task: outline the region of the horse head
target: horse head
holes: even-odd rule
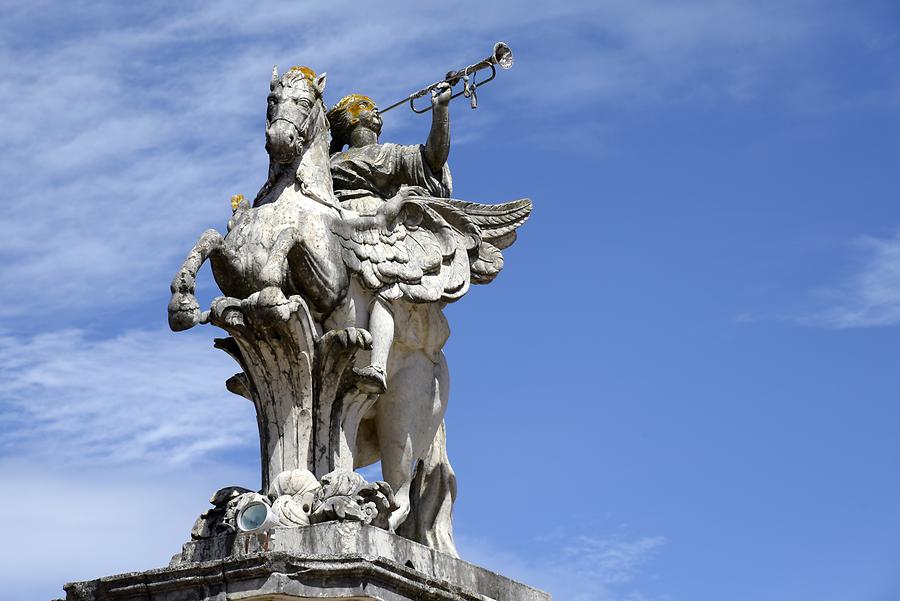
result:
[[[266,127],[266,149],[272,161],[283,165],[292,163],[303,154],[313,139],[327,129],[324,113],[325,109],[322,99],[326,80],[326,74],[317,75],[307,67],[294,67],[281,76],[278,75],[277,68],[273,69],[268,105]]]

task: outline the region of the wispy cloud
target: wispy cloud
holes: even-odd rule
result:
[[[519,66],[490,89],[490,102],[505,109],[466,127],[461,119],[453,133],[460,144],[495,128],[518,129],[529,144],[595,143],[584,136],[601,126],[571,115],[587,99],[614,108],[715,100],[743,100],[783,86],[763,86],[784,71],[784,64],[808,65],[802,49],[816,46],[844,24],[812,3],[700,2],[564,2],[524,7],[510,0],[487,4],[466,0],[438,6],[403,1],[371,10],[345,10],[333,5],[257,2],[250,14],[240,2],[105,6],[27,4],[8,11],[0,51],[14,59],[0,62],[0,129],[5,155],[0,170],[8,202],[0,225],[0,279],[14,283],[23,303],[3,303],[0,315],[37,314],[64,306],[71,312],[97,312],[114,304],[137,303],[151,290],[160,289],[199,232],[211,226],[222,227],[228,216],[228,196],[238,191],[252,196],[266,174],[260,123],[270,65],[304,63],[329,72],[328,97],[331,102],[350,91],[364,91],[386,102],[486,54],[491,41],[504,37],[519,55]],[[417,141],[426,134],[423,123],[400,110],[390,113],[385,135],[401,141]]]
[[[208,500],[217,489],[230,484],[254,487],[258,475],[246,469],[206,465],[183,469],[166,465],[163,471],[150,462],[125,466],[104,466],[100,469],[82,469],[75,471],[53,461],[40,462],[21,460],[0,461],[0,479],[3,483],[4,497],[1,507],[5,516],[15,516],[4,523],[4,544],[0,546],[0,576],[3,582],[3,599],[18,600],[56,599],[64,596],[63,583],[120,573],[163,567],[190,537],[191,526],[198,515],[209,507]]]
[[[509,577],[550,592],[554,598],[578,601],[648,601],[652,599],[664,600],[666,596],[652,595],[640,590],[639,580],[646,565],[660,552],[666,541],[663,537],[629,537],[622,531],[606,537],[579,535],[568,531],[540,539],[538,548],[543,551],[525,557],[509,550],[501,549],[481,539],[460,535],[458,543],[463,558]]]
[[[862,257],[858,269],[844,284],[818,291],[818,295],[826,306],[801,317],[797,320],[806,325],[835,328],[851,328],[900,325],[900,230],[891,237],[881,238],[868,236],[858,240],[855,245]]]
[[[258,443],[252,404],[226,391],[222,382],[237,370],[231,359],[209,348],[209,338],[197,335],[176,335],[166,332],[131,332],[107,339],[92,339],[80,331],[58,331],[23,339],[10,336],[0,336],[0,455],[45,458],[57,465],[104,465],[155,462],[170,465],[200,461],[212,453],[226,449],[254,449]]]

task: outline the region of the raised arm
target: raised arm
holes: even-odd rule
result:
[[[444,84],[434,90],[432,97],[432,126],[424,150],[425,159],[434,174],[440,174],[448,159],[450,148],[449,103],[452,92],[450,84]]]

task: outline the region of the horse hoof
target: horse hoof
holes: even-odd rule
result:
[[[358,390],[365,393],[372,394],[383,394],[387,388],[386,377],[384,369],[378,366],[372,365],[364,367],[354,367],[353,371],[357,377],[355,384]]]
[[[256,300],[256,307],[260,314],[264,315],[267,320],[272,322],[289,320],[291,315],[291,304],[279,287],[266,287],[258,293]]]
[[[168,322],[171,329],[176,332],[186,330],[199,323],[201,317],[201,313],[198,302],[193,295],[184,293],[173,294],[168,306]]]

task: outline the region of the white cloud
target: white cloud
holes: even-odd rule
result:
[[[605,537],[579,535],[566,531],[540,540],[538,547],[541,551],[526,557],[514,552],[498,548],[484,540],[460,534],[458,544],[462,558],[508,577],[551,593],[554,598],[576,601],[648,601],[652,599],[664,600],[666,596],[649,596],[640,590],[641,569],[661,550],[666,541],[661,536],[630,538],[621,533]]]
[[[240,369],[223,353],[211,349],[210,332],[177,335],[161,331],[133,331],[108,339],[93,340],[80,331],[57,331],[23,339],[10,336],[0,336],[0,455],[41,458],[59,466],[134,464],[149,461],[169,465],[200,461],[209,454],[228,449],[254,449],[258,444],[253,404],[226,391],[222,381]]]
[[[7,599],[47,599],[61,597],[63,583],[164,566],[190,537],[190,528],[197,516],[208,507],[208,499],[216,489],[233,484],[253,487],[258,475],[255,471],[201,462],[191,466],[161,466],[150,461],[74,471],[53,462],[21,459],[0,461],[0,478],[7,493],[0,497],[0,514],[16,518],[6,521],[0,551],[0,579]],[[662,537],[628,537],[622,532],[605,538],[561,533],[541,540],[527,556],[508,550],[478,538],[458,535],[458,543],[463,559],[553,594],[554,599],[570,601],[666,601],[667,595],[651,595],[640,588],[649,574],[645,570],[666,543]]]
[[[827,307],[800,318],[800,322],[807,325],[840,328],[891,326],[900,324],[900,230],[894,236],[885,238],[865,237],[858,240],[856,245],[863,255],[863,259],[857,272],[851,276],[845,284],[831,289],[820,291],[819,295],[825,299]]]
[[[211,348],[212,329],[176,335],[166,331],[132,331],[110,338],[94,338],[78,330],[56,331],[30,337],[0,336],[0,477],[4,492],[0,497],[0,515],[4,515],[4,544],[0,546],[0,577],[6,599],[45,599],[61,597],[64,582],[163,566],[189,537],[192,523],[205,508],[212,493],[226,485],[259,486],[258,468],[222,460],[225,451],[237,451],[251,459],[259,445],[252,403],[225,390],[223,381],[239,368],[228,356]]]
[[[842,22],[808,3],[704,2],[567,2],[524,5],[510,0],[488,4],[467,0],[443,5],[402,2],[367,11],[340,5],[257,2],[250,14],[240,2],[148,8],[90,8],[82,5],[17,8],[4,21],[7,35],[0,36],[0,52],[14,59],[0,62],[0,129],[5,156],[0,171],[8,199],[0,225],[0,280],[16,283],[16,294],[29,303],[2,303],[0,317],[59,309],[87,313],[139,302],[151,291],[162,289],[180,259],[203,229],[225,225],[231,193],[254,194],[266,174],[260,126],[270,65],[304,63],[329,72],[328,98],[332,101],[355,90],[389,101],[487,54],[491,41],[505,37],[518,55],[518,67],[483,92],[481,104],[505,108],[453,131],[458,142],[476,139],[492,128],[515,126],[550,147],[588,142],[585,137],[604,128],[595,121],[572,118],[573,107],[585,98],[616,108],[697,101],[746,99],[758,95],[785,64],[806,65],[802,49],[815,46]],[[401,110],[390,112],[385,135],[408,143],[426,135],[420,120]],[[54,35],[35,33],[51,28]]]
[[[63,584],[70,581],[87,580],[119,573],[163,567],[190,537],[190,529],[197,516],[209,507],[208,500],[217,489],[230,484],[254,487],[257,475],[248,471],[203,464],[187,469],[167,466],[163,469],[151,462],[73,472],[54,462],[17,461],[0,461],[0,475],[4,492],[0,499],[0,512],[3,516],[3,543],[0,547],[0,579],[3,583],[2,598],[17,601],[63,598]]]

